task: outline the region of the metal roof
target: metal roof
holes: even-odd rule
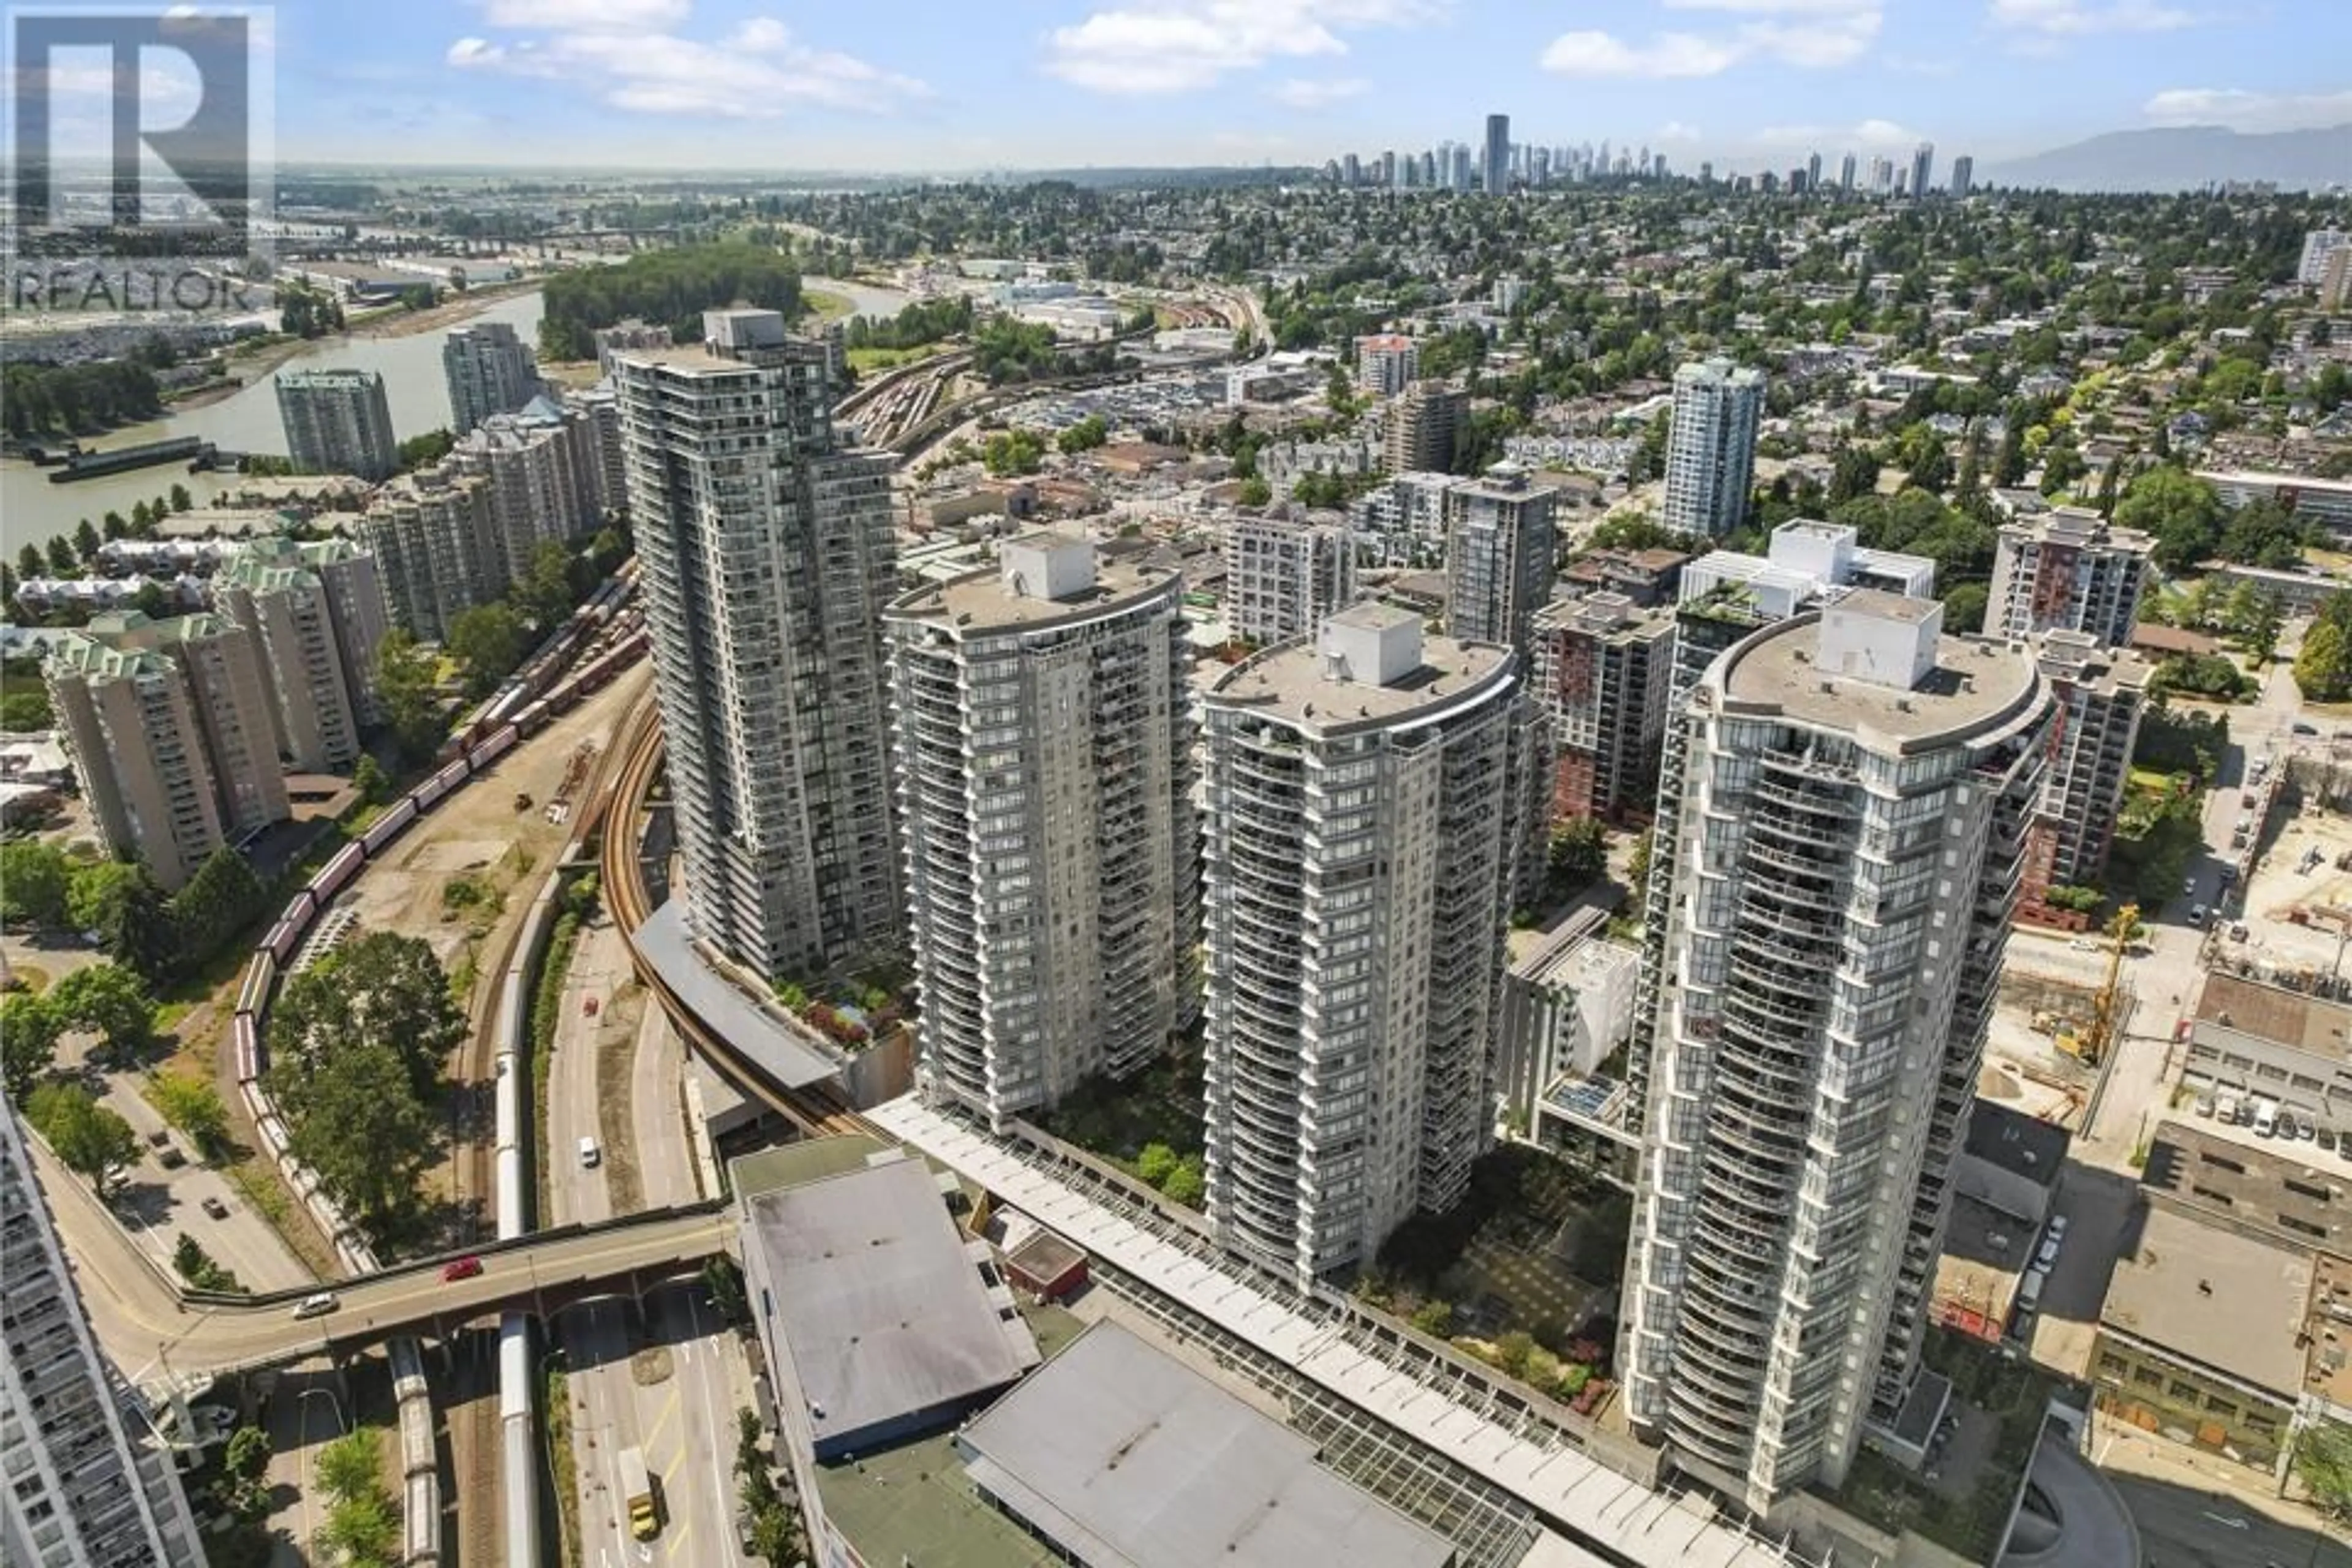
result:
[[[1300,1563],[1344,1563],[1350,1568],[1444,1568],[1454,1559],[1449,1543],[1315,1463],[1315,1445],[1112,1322],[1100,1322],[964,1430],[958,1441],[975,1481],[1089,1568],[1289,1568]]]

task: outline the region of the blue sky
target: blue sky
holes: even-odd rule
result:
[[[1808,151],[1905,151],[1920,137],[1985,163],[2095,132],[2174,122],[2265,130],[2352,122],[2352,4],[2345,0],[289,0],[276,10],[278,159],[908,170],[1125,163],[1314,162],[1339,153],[1475,139],[1488,110],[1510,112],[1519,140],[1652,145],[1683,166],[1783,167]]]

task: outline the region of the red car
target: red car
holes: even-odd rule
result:
[[[442,1275],[443,1280],[453,1282],[478,1276],[483,1270],[482,1260],[477,1257],[468,1257],[454,1260],[444,1267]]]

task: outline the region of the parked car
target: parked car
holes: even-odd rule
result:
[[[318,1292],[304,1298],[296,1305],[292,1316],[299,1320],[319,1317],[335,1311],[340,1304],[337,1298],[332,1292]]]
[[[2200,902],[2191,906],[2190,918],[2192,925],[2201,928],[2206,924],[2208,917],[2208,908]]]
[[[478,1257],[467,1257],[453,1260],[446,1265],[442,1272],[442,1279],[448,1283],[477,1277],[483,1272],[483,1262]]]
[[[2069,1222],[2067,1216],[2062,1213],[2051,1215],[2046,1226],[2047,1233],[2053,1237],[2063,1239],[2067,1231]]]
[[[2202,1118],[2210,1118],[2213,1116],[2215,1109],[2215,1099],[2210,1092],[2196,1095],[2193,1107],[2196,1116]]]
[[[205,1197],[202,1201],[201,1205],[203,1212],[215,1220],[226,1220],[228,1216],[229,1211],[226,1205],[217,1195]]]
[[[179,1169],[187,1163],[185,1154],[176,1144],[167,1142],[157,1149],[156,1156],[157,1163],[166,1170]]]

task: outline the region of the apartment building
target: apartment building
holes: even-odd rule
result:
[[[2128,782],[2131,759],[2145,710],[2153,666],[2134,653],[2104,649],[2086,633],[2057,630],[2031,641],[2059,712],[2040,813],[2030,829],[2020,909],[2037,914],[2047,912],[2046,895],[2052,886],[2099,888]]]
[[[1988,635],[2021,637],[2055,630],[2086,634],[2101,647],[2123,647],[2130,646],[2153,541],[2147,533],[2111,526],[2093,510],[2060,506],[2045,513],[2005,524],[2000,529],[1985,625]]]
[[[1532,624],[1531,651],[1536,699],[1548,713],[1553,753],[1549,806],[1551,818],[1603,817],[1617,820],[1651,812],[1656,793],[1655,759],[1662,745],[1671,682],[1675,617],[1671,607],[1642,608],[1623,595],[1604,592],[1550,601],[1537,612]]]
[[[539,396],[516,411],[493,414],[457,441],[443,466],[447,472],[481,478],[489,487],[492,510],[509,579],[520,578],[542,543],[564,544],[601,527],[605,474],[593,415]]]
[[[1471,1163],[1491,1138],[1495,1043],[1507,918],[1530,846],[1539,842],[1533,796],[1543,730],[1514,649],[1424,636],[1419,616],[1367,601],[1329,618],[1317,635],[1258,653],[1222,675],[1206,693],[1206,1127],[1209,1221],[1224,1247],[1304,1281],[1368,1260],[1389,1232],[1414,1211],[1447,1209],[1465,1193]]]
[[[787,335],[781,313],[756,309],[706,311],[704,343],[614,354],[643,595],[686,875],[686,908],[696,934],[761,975],[790,977],[898,948],[904,912],[893,834],[881,612],[893,586],[889,457],[840,448],[831,424],[833,394],[823,344]]]
[[[1496,463],[1481,479],[1458,480],[1446,489],[1447,544],[1447,632],[1456,641],[1501,643],[1526,650],[1535,613],[1550,599],[1559,546],[1555,520],[1558,488],[1532,483],[1526,470],[1515,463]]]
[[[6,1281],[7,1310],[0,1315],[0,1558],[15,1568],[203,1568],[207,1555],[170,1457],[145,1432],[132,1396],[98,1347],[12,1106],[0,1103],[0,1278]]]
[[[361,731],[381,716],[373,662],[391,623],[375,557],[347,541],[337,539],[306,544],[275,535],[245,542],[224,560],[212,583],[214,605],[238,625],[257,632],[268,678],[278,756],[298,772],[340,772],[355,764],[361,751]]]
[[[402,477],[378,489],[350,529],[354,539],[375,558],[394,622],[421,641],[440,642],[461,612],[501,596],[514,580],[505,539],[497,519],[492,485],[486,478],[445,466]]]
[[[1766,397],[1762,373],[1717,359],[1685,364],[1675,372],[1661,524],[1670,530],[1697,537],[1719,537],[1744,524],[1752,489],[1755,446]]]
[[[267,661],[257,632],[215,614],[193,615],[160,621],[127,610],[97,616],[81,632],[65,634],[53,646],[44,671],[82,795],[109,847],[141,859],[167,891],[182,886],[211,853],[291,815],[278,755]]]
[[[1633,1423],[1670,1447],[1675,1464],[1763,1515],[1798,1489],[1841,1482],[1870,1425],[1890,1426],[1912,1393],[1950,1194],[1951,1167],[1973,1093],[2052,721],[2052,697],[2032,658],[2005,642],[1943,637],[1940,604],[1864,590],[1742,641],[1711,666],[1675,722],[1685,737],[1683,775],[1660,801],[1679,826],[1667,871],[1657,1010],[1620,1352]]]
[[[397,447],[383,380],[380,373],[350,369],[284,370],[274,376],[276,395],[292,462],[298,469],[311,473],[346,473],[374,483],[389,478],[398,467]]]
[[[2340,539],[2352,534],[2352,479],[2326,479],[2308,474],[2240,470],[2198,470],[2195,477],[2212,484],[2224,506],[2234,511],[2256,500],[2273,500],[2301,521],[2320,525]]]
[[[1087,1078],[1129,1075],[1152,1060],[1199,1011],[1199,839],[1193,805],[1195,725],[1191,710],[1181,574],[1138,559],[1099,560],[1085,540],[1041,531],[1006,542],[998,565],[899,597],[884,614],[893,694],[893,754],[916,972],[922,998],[918,1037],[926,1086],[998,1126],[1051,1105]]]
[[[1605,939],[1606,912],[1597,909],[1582,912],[1511,964],[1506,973],[1497,1056],[1497,1095],[1527,1140],[1621,1186],[1629,1184],[1639,1145],[1608,1112],[1623,1093],[1622,1079],[1609,1070],[1610,1060],[1626,1043],[1632,1028],[1641,959],[1638,948]]]
[[[1376,334],[1357,339],[1357,381],[1359,389],[1369,396],[1383,398],[1397,395],[1419,377],[1418,345],[1413,338],[1399,334]]]
[[[1445,496],[1455,477],[1440,472],[1398,472],[1349,505],[1349,525],[1368,564],[1379,567],[1432,567],[1443,563],[1445,546]]]
[[[588,423],[596,474],[595,500],[599,510],[606,514],[625,513],[627,506],[626,468],[622,438],[620,409],[617,395],[608,381],[589,388],[570,390],[563,395],[562,406],[583,416]]]
[[[491,416],[519,410],[541,395],[541,384],[532,350],[520,339],[513,325],[501,321],[478,321],[452,330],[444,339],[443,363],[452,416],[451,431],[462,437]]]
[[[1383,409],[1382,457],[1384,471],[1394,474],[1444,470],[1452,465],[1458,434],[1469,417],[1468,392],[1448,387],[1439,381],[1421,380],[1411,384]]]
[[[1306,634],[1357,597],[1353,541],[1347,528],[1315,524],[1287,517],[1246,515],[1236,518],[1228,531],[1223,553],[1226,571],[1223,606],[1224,617],[1236,635],[1264,647]]]

